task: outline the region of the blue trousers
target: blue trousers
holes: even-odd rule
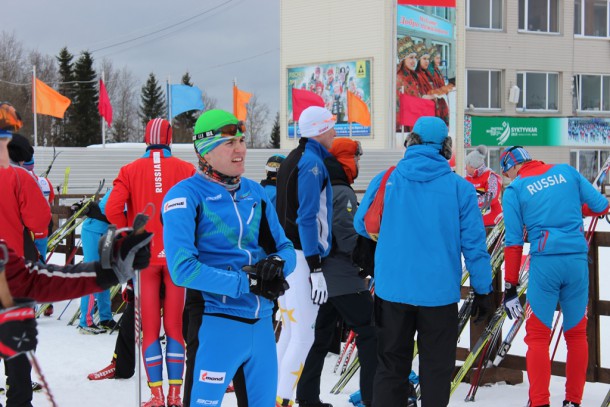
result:
[[[93,325],[94,303],[96,300],[101,322],[112,319],[110,295],[109,289],[104,291],[88,295],[81,297],[81,302],[80,306],[81,314],[79,326],[84,327]],[[103,233],[94,232],[82,228],[81,234],[84,262],[99,261],[98,243]]]
[[[252,324],[222,317],[204,314],[199,332],[199,345],[195,361],[190,403],[191,407],[208,406],[221,406],[226,389],[239,367],[243,365],[249,407],[267,407],[275,405],[277,382],[277,360],[275,339],[271,317],[264,318]]]

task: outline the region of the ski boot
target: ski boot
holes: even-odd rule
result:
[[[334,407],[329,403],[325,403],[320,400],[314,402],[304,401],[297,401],[299,407]]]
[[[91,373],[86,377],[90,380],[97,380],[112,379],[115,377],[116,367],[116,358],[112,358],[111,364],[97,372]]]
[[[83,334],[84,335],[96,335],[106,333],[106,330],[94,324],[93,325],[84,327],[82,326],[78,326],[79,333]]]
[[[350,395],[349,400],[350,403],[357,407],[369,407],[373,404],[372,403],[371,401],[363,401],[361,397],[361,393],[359,389],[358,391],[357,391]]]
[[[53,304],[49,304],[49,306],[44,310],[43,315],[49,317],[53,314],[54,311]]]
[[[141,404],[141,407],[165,407],[165,399],[162,386],[150,387],[151,393],[151,397],[149,401]]]
[[[167,407],[183,407],[183,406],[180,395],[181,386],[179,385],[170,385],[170,386],[167,398]]]
[[[108,320],[100,321],[99,323],[99,327],[103,329],[109,330],[113,330],[117,328],[117,322],[112,319]]]
[[[563,405],[563,407],[580,407],[580,404],[574,403],[567,400],[564,400]]]
[[[33,381],[31,382],[32,390],[33,392],[37,392],[42,390],[43,389],[42,385],[37,382]]]

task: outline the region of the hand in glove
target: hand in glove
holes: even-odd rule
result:
[[[150,260],[150,242],[154,234],[144,231],[137,234],[124,232],[116,233],[115,227],[111,225],[106,234],[100,240],[99,246],[101,267],[106,270],[111,269],[114,273],[119,283],[125,283],[129,280],[135,277],[135,270],[139,270],[148,267]]]
[[[314,304],[322,305],[327,302],[328,297],[328,293],[327,286],[323,273],[321,272],[315,272],[310,274],[310,279],[312,287],[311,297]]]
[[[283,270],[285,261],[275,254],[264,259],[259,261],[255,266],[255,272],[258,278],[265,280],[271,280],[278,276],[283,275]]]
[[[102,212],[97,202],[91,202],[88,207],[87,213],[87,217],[90,218],[94,219],[99,220],[106,223],[110,223]]]
[[[474,293],[474,299],[472,304],[471,313],[471,317],[475,318],[473,322],[476,324],[483,322],[485,322],[492,311],[492,298],[493,292],[486,294],[480,294]]]
[[[524,312],[523,308],[520,303],[517,291],[517,287],[509,283],[505,283],[504,305],[508,318],[511,319],[515,318],[516,319],[521,317]]]
[[[27,298],[14,298],[15,306],[0,311],[0,358],[8,359],[28,351],[34,350],[37,344],[37,338],[36,319],[34,310],[35,302]]]
[[[248,274],[250,286],[250,292],[256,295],[262,296],[272,301],[274,301],[282,295],[289,289],[289,285],[281,273],[270,280],[264,280],[256,274]]]
[[[70,207],[71,212],[72,210],[72,214],[76,213],[77,212],[82,209],[85,204],[84,200],[80,200],[80,201],[73,203]],[[89,207],[88,207],[80,213],[82,214],[80,215],[84,216],[86,215],[89,209]]]

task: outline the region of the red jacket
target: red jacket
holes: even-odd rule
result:
[[[75,265],[58,266],[52,265],[46,265],[40,262],[34,263],[27,261],[9,246],[9,260],[6,265],[5,272],[10,292],[15,297],[29,297],[41,303],[59,301],[76,298],[108,288],[117,283],[118,281],[111,270],[102,270],[97,262],[82,263]]]
[[[20,256],[24,256],[24,239],[23,234],[24,226],[36,235],[46,236],[51,214],[49,205],[42,193],[37,182],[28,171],[23,168],[11,165],[7,168],[0,168],[0,190],[2,194],[0,201],[0,238],[6,240],[7,244]]]
[[[472,183],[475,187],[478,193],[478,202],[480,209],[485,201],[485,194],[490,194],[492,198],[491,205],[489,212],[483,216],[483,220],[486,227],[495,225],[497,216],[502,212],[502,208],[500,200],[502,189],[502,178],[487,167],[484,167],[479,175],[479,169],[476,170],[474,176],[466,176],[465,179]]]
[[[163,199],[168,190],[180,181],[193,175],[196,171],[193,165],[180,159],[171,156],[170,151],[162,146],[151,146],[144,156],[122,167],[117,177],[113,183],[113,188],[105,208],[106,216],[110,223],[114,224],[119,228],[132,225],[136,214],[143,211],[148,203],[153,203],[154,211],[145,229],[154,233],[151,248],[150,265],[165,265],[166,261],[163,243],[163,231],[160,219],[161,208]],[[124,212],[127,207],[127,216]],[[151,214],[149,210],[146,214]]]

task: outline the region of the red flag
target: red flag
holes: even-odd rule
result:
[[[348,122],[356,122],[364,126],[371,127],[371,120],[370,113],[368,107],[365,102],[352,92],[348,90],[347,93],[347,104]]]
[[[292,99],[293,121],[297,122],[302,112],[302,111],[311,106],[315,106],[324,107],[325,105],[324,100],[317,94],[311,91],[292,88]]]
[[[99,94],[98,109],[100,116],[104,118],[109,127],[111,127],[112,123],[113,110],[108,96],[104,82],[100,78],[99,89]]]
[[[35,113],[52,116],[63,119],[65,112],[71,103],[70,99],[62,95],[40,80],[35,78],[34,86],[35,88],[35,101],[36,109]]]
[[[452,7],[456,7],[456,0],[398,0],[398,5],[406,5],[427,6],[431,6]]]
[[[435,116],[435,102],[431,100],[416,97],[405,94],[401,94],[400,97],[399,120],[399,124],[411,127],[413,126],[418,118],[424,116]]]

